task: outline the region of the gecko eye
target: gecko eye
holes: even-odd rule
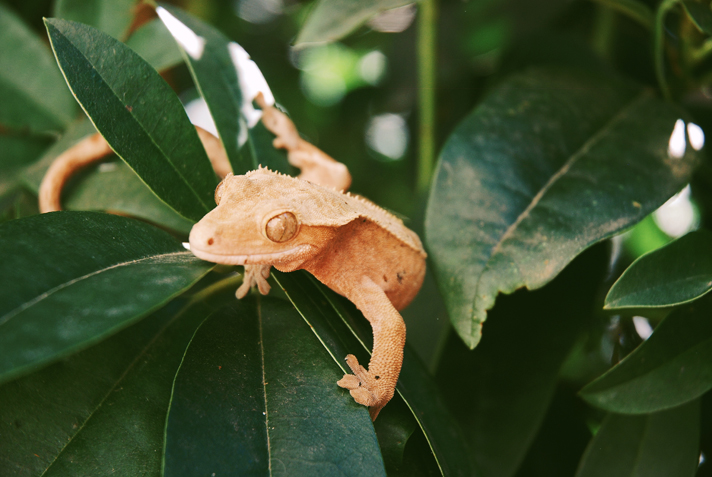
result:
[[[228,173],[228,174],[218,185],[215,190],[215,194],[214,196],[216,204],[217,205],[219,205],[222,195],[224,191],[224,187],[226,180],[233,174]]]
[[[285,212],[272,218],[266,223],[266,235],[271,241],[279,243],[288,241],[296,235],[299,227],[299,223],[296,217],[290,212]]]

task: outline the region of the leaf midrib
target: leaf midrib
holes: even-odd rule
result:
[[[114,269],[147,261],[161,259],[166,257],[184,255],[188,256],[192,253],[185,251],[167,253],[149,256],[136,259],[117,263],[108,267],[102,268],[65,282],[46,291],[12,310],[3,316],[0,316],[0,328],[8,323],[11,319],[33,306],[57,292],[89,278]]]
[[[262,304],[260,299],[258,297],[257,306],[259,329],[259,341],[261,357],[262,384],[264,400],[266,437],[266,444],[268,455],[268,472],[271,477],[272,475],[272,462],[271,443],[269,421],[269,415],[267,393],[267,388],[265,364],[265,356],[263,330]]]
[[[121,375],[109,389],[91,413],[87,417],[74,434],[72,435],[43,472],[40,477],[44,476],[74,440],[81,433],[84,428],[100,409],[108,398],[147,352],[164,333],[171,326],[178,320],[191,305],[189,304],[176,313],[173,318],[160,329],[156,334],[144,347],[129,364]]]
[[[210,211],[212,207],[205,203],[187,179],[170,159],[162,147],[155,141],[153,137],[139,120],[131,113],[128,115],[157,149],[164,160],[178,176],[181,180],[197,199],[200,204],[204,207],[206,213]],[[113,94],[119,104],[123,104],[119,96],[112,86],[96,68],[83,52],[77,48],[71,40],[55,25],[50,23],[53,27],[69,44],[101,79]],[[73,87],[67,79],[64,69],[60,64],[60,69],[73,95],[77,100],[89,119],[97,130],[96,124],[93,118],[86,109],[81,101],[77,98]],[[109,142],[109,145],[116,154],[123,159],[123,157]],[[53,50],[56,54],[55,46],[51,35],[49,35]],[[134,169],[128,162],[127,163],[133,171]]]
[[[687,303],[708,293],[712,288],[709,282],[712,278],[712,273],[702,273],[673,280],[667,282],[637,289],[635,292],[627,293],[612,301],[605,304],[605,309],[613,309],[637,307],[667,307]],[[699,279],[704,279],[706,283],[702,292],[677,301],[659,304],[647,304],[625,303],[625,301],[631,300],[641,295],[646,294],[653,293],[660,290],[675,289],[686,284],[698,281],[703,281]]]
[[[699,350],[708,348],[712,342],[712,337],[708,336],[686,348],[678,351],[667,357],[664,361],[654,362],[652,367],[645,369],[643,373],[636,375],[632,379],[628,379],[614,383],[598,390],[584,392],[585,388],[581,391],[581,395],[588,395],[592,397],[613,392],[617,389],[624,387],[628,387],[639,381],[648,377],[667,367],[674,368],[680,366],[674,362],[685,355],[691,354],[695,355]],[[623,364],[625,359],[618,364]],[[600,379],[605,379],[605,374]],[[595,381],[590,384],[595,384]]]
[[[528,206],[520,214],[517,218],[507,229],[497,242],[491,249],[489,254],[479,275],[475,289],[474,300],[478,295],[478,291],[482,278],[488,270],[493,258],[499,253],[504,242],[508,239],[517,231],[520,224],[529,217],[531,212],[539,203],[544,196],[571,168],[575,163],[595,146],[612,130],[614,126],[623,119],[644,100],[650,97],[650,93],[645,89],[633,99],[626,104],[615,116],[605,124],[576,150],[550,179],[546,183],[532,199]]]

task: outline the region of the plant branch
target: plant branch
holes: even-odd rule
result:
[[[419,192],[425,192],[429,186],[434,166],[435,146],[435,93],[436,71],[436,29],[437,17],[436,0],[423,0],[419,3],[417,48],[418,60],[418,73],[419,131],[419,150],[417,188]]]
[[[659,86],[663,94],[666,99],[671,99],[669,87],[665,75],[665,46],[664,35],[665,27],[664,22],[667,12],[677,4],[679,0],[664,0],[657,9],[656,16],[654,37],[654,56],[656,73]]]

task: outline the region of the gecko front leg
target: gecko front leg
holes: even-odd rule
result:
[[[349,390],[355,401],[369,407],[370,419],[375,420],[379,412],[393,397],[402,364],[406,333],[405,323],[382,289],[367,276],[345,296],[358,307],[371,324],[373,331],[374,341],[372,355],[367,369],[360,365],[354,355],[347,355],[346,361],[353,374],[347,374],[336,383],[341,387]]]
[[[244,298],[253,286],[257,286],[262,295],[267,295],[271,288],[267,280],[269,278],[271,265],[245,265],[243,282],[239,288],[237,289],[235,294],[238,299]]]

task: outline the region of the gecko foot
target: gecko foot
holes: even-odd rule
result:
[[[354,374],[345,374],[343,378],[337,382],[338,386],[349,390],[351,395],[357,403],[367,406],[372,420],[375,420],[380,411],[390,399],[390,396],[384,399],[375,378],[362,366],[358,362],[357,358],[353,355],[349,354],[346,358],[347,364]]]
[[[236,297],[240,299],[244,298],[253,286],[257,286],[262,295],[266,295],[270,292],[271,287],[267,281],[270,273],[270,265],[245,265],[244,267],[245,271],[242,285],[236,290]]]

